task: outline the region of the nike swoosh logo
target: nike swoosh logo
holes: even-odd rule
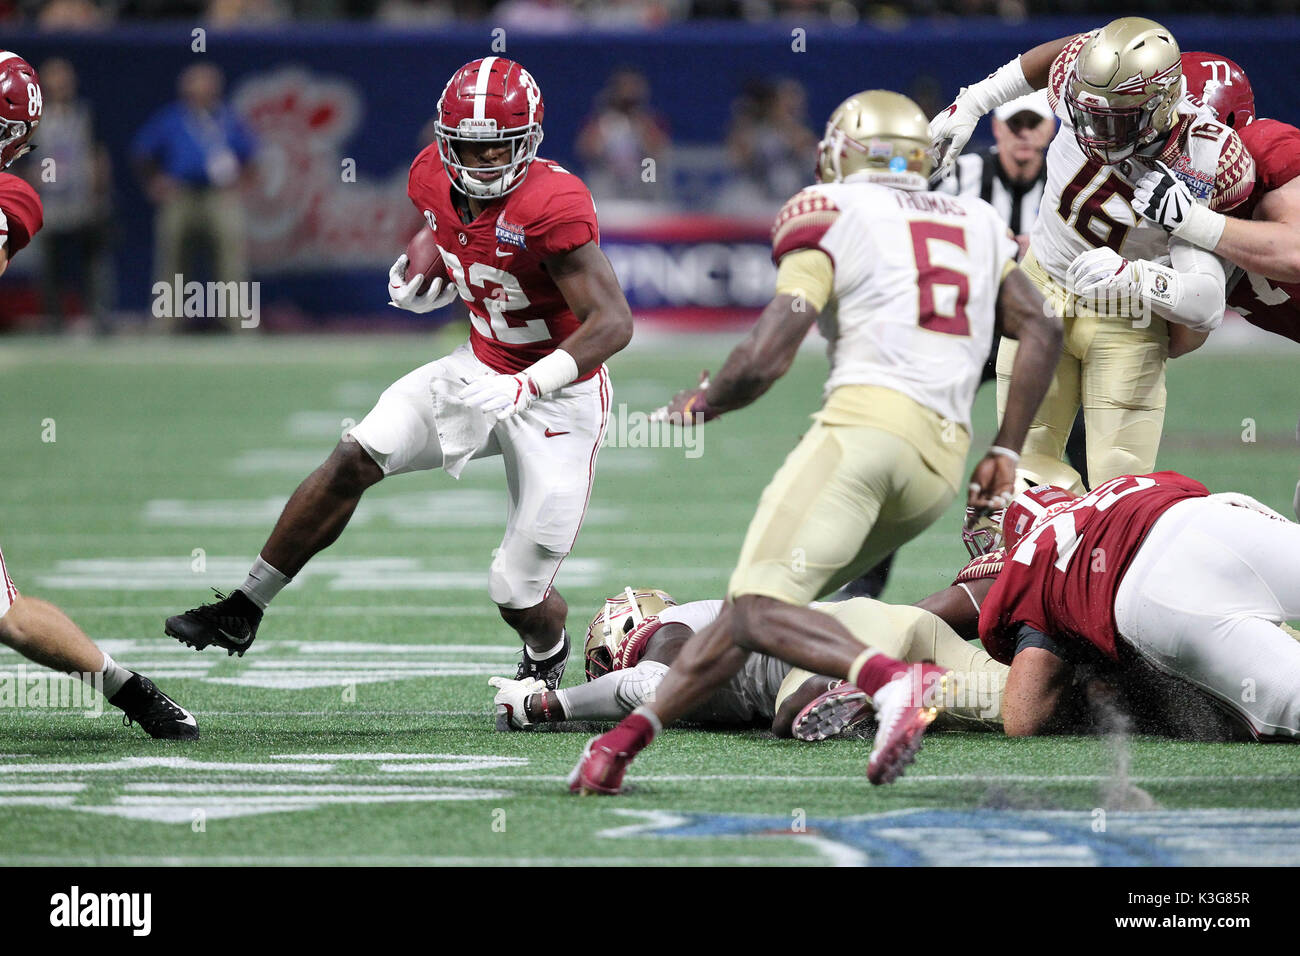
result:
[[[544,432],[545,437],[551,438],[569,434],[571,433],[568,431],[553,431],[548,427]]]
[[[501,257],[506,257],[515,255],[513,251],[509,251],[503,252],[498,248],[494,250],[496,256]]]
[[[219,633],[229,640],[237,644],[243,645],[248,643],[250,639],[249,637],[239,637],[231,634],[223,629],[218,628]]]

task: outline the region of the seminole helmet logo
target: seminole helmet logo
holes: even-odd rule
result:
[[[1160,71],[1148,78],[1139,72],[1115,85],[1110,92],[1116,95],[1139,95],[1152,84],[1164,89],[1169,88],[1181,75],[1181,62],[1176,60],[1173,64]]]

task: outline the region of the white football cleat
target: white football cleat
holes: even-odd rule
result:
[[[935,719],[947,695],[951,673],[932,664],[921,664],[909,669],[906,675],[893,680],[877,691],[873,698],[878,728],[867,769],[867,778],[873,785],[892,783],[914,759],[921,746],[924,731]],[[932,702],[926,705],[925,697],[932,697]],[[922,690],[933,684],[933,690]]]

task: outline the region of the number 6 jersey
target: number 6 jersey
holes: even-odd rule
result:
[[[818,327],[827,341],[831,370],[825,394],[843,385],[874,385],[896,390],[946,419],[969,427],[970,409],[991,344],[995,323],[995,308],[1002,279],[1015,264],[1017,245],[993,207],[979,198],[900,189],[849,179],[811,186],[792,197],[779,213],[772,232],[773,259],[779,263],[788,255],[812,249],[826,254],[833,268],[830,301],[818,314]],[[778,276],[778,293],[795,291],[787,288],[786,266]]]
[[[498,373],[517,373],[551,352],[580,325],[544,265],[544,260],[600,239],[592,197],[582,181],[553,162],[539,158],[532,163],[522,183],[506,195],[487,204],[481,214],[469,223],[463,222],[452,188],[434,143],[421,152],[411,166],[407,193],[435,234],[449,281],[455,284],[468,309],[472,326],[470,341],[475,357]],[[598,374],[598,367],[579,381]]]

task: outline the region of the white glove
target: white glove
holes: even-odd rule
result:
[[[1017,56],[982,81],[961,89],[952,105],[934,117],[930,124],[932,146],[939,164],[935,174],[939,177],[947,176],[955,164],[957,157],[968,142],[978,121],[997,106],[1033,92]]]
[[[1160,226],[1175,236],[1212,252],[1222,236],[1225,220],[1223,216],[1198,203],[1191,191],[1163,162],[1156,161],[1155,167],[1141,176],[1136,183],[1131,205],[1140,216]]]
[[[404,277],[409,259],[404,253],[394,263],[389,272],[389,283],[390,305],[416,313],[426,313],[449,304],[458,295],[456,285],[448,283],[442,276],[432,279],[428,290],[422,295],[417,292],[424,278],[424,274],[418,274],[409,280]]]
[[[499,713],[503,711],[512,729],[524,729],[532,724],[527,715],[525,702],[528,697],[546,691],[546,684],[538,678],[528,678],[524,680],[516,680],[504,677],[493,677],[488,680],[491,686],[498,688],[494,701]]]
[[[469,384],[460,394],[461,401],[479,409],[500,421],[527,409],[540,394],[535,384],[525,371],[511,375],[503,374],[488,375]]]
[[[1135,298],[1140,287],[1140,270],[1136,262],[1125,259],[1109,247],[1100,247],[1080,254],[1070,265],[1066,274],[1066,286],[1069,291],[1079,296],[1101,299]]]
[[[935,175],[941,178],[947,176],[955,166],[957,158],[969,140],[976,126],[984,113],[974,106],[966,88],[962,88],[956,100],[948,107],[933,118],[930,123],[932,146],[939,164]]]

